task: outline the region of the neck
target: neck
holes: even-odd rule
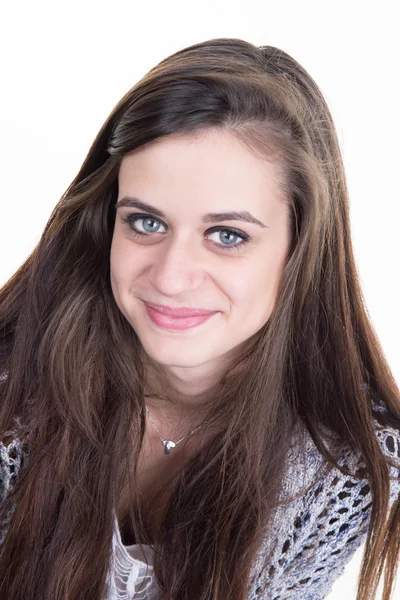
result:
[[[188,432],[203,422],[206,417],[210,403],[204,402],[188,402],[172,399],[154,395],[145,395],[145,403],[153,420],[162,432],[181,432],[184,430]]]

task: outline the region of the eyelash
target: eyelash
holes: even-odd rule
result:
[[[252,239],[247,234],[233,228],[223,227],[214,227],[209,230],[209,234],[219,231],[226,232],[242,239],[243,241],[233,246],[228,246],[212,242],[224,251],[232,252],[237,251],[244,247]],[[163,222],[149,214],[132,213],[126,217],[122,217],[122,220],[127,224],[129,233],[135,237],[148,237],[152,235],[151,233],[146,233],[140,232],[133,228],[133,224],[138,220],[147,219],[160,223],[167,227]]]

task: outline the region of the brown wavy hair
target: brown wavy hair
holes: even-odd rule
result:
[[[110,286],[110,255],[121,158],[127,153],[168,135],[193,135],[208,128],[230,131],[256,155],[275,162],[282,169],[282,192],[290,210],[292,240],[273,313],[246,350],[213,389],[207,416],[215,431],[206,444],[191,457],[178,474],[155,543],[155,572],[164,600],[246,600],[252,562],[279,498],[288,447],[296,422],[303,422],[327,463],[349,474],[327,450],[319,429],[322,424],[362,456],[374,496],[372,512],[356,600],[373,600],[386,559],[383,600],[390,599],[400,543],[400,504],[396,501],[387,520],[390,484],[388,466],[373,429],[370,392],[387,406],[387,413],[377,413],[380,423],[400,427],[400,393],[369,318],[362,294],[352,248],[346,178],[333,120],[321,91],[305,69],[283,50],[269,46],[258,47],[240,39],[221,38],[202,42],[176,52],[155,66],[121,99],[102,126],[77,175],[55,207],[37,246],[0,291],[0,373],[8,373],[0,382],[0,430],[4,442],[13,431],[29,450],[13,489],[1,509],[3,514],[16,502],[11,525],[0,549],[1,597],[16,600],[101,600],[105,596],[114,522],[112,512],[130,463],[135,473],[145,429],[144,373],[151,365],[133,328],[119,311]],[[146,539],[139,513],[132,510],[131,521],[139,539]],[[173,395],[173,386],[155,369],[161,389]]]

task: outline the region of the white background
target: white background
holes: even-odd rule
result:
[[[191,44],[217,37],[238,37],[259,45],[274,45],[288,52],[306,68],[324,93],[336,124],[345,164],[350,195],[352,236],[356,258],[368,309],[395,377],[400,383],[399,264],[400,255],[399,226],[399,69],[400,47],[396,1],[299,1],[207,0],[202,3],[154,0],[148,3],[123,1],[36,2],[4,2],[0,11],[1,76],[0,123],[1,204],[0,209],[0,286],[21,265],[37,243],[51,211],[77,172],[97,132],[121,96],[154,65],[171,53]],[[360,547],[329,595],[329,600],[354,600],[362,551]],[[400,583],[393,597],[400,598]]]

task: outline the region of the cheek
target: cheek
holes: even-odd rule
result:
[[[231,282],[231,291],[230,296],[234,309],[242,319],[245,314],[247,323],[253,321],[255,325],[263,324],[270,316],[276,300],[281,271],[275,266],[269,266],[265,264],[249,271],[248,268],[241,273],[238,273],[234,283]]]
[[[116,289],[120,280],[120,261],[118,260],[117,253],[115,249],[115,246],[111,246],[110,257],[110,276],[111,284],[114,294],[115,294]]]
[[[131,276],[128,271],[129,263],[127,259],[127,255],[119,243],[113,240],[110,251],[110,280],[113,293],[116,300],[123,297],[126,284],[130,281],[132,281]]]
[[[251,270],[246,269],[241,273],[237,273],[235,276],[235,281],[231,283],[232,295],[237,299],[239,303],[246,303],[251,302],[260,297],[268,297],[273,293],[276,276],[274,272],[265,265],[261,268]]]
[[[114,236],[110,250],[110,267],[111,277],[115,284],[117,283],[120,285],[131,276],[132,266],[134,264],[134,260],[129,260],[130,255],[128,249],[124,246],[123,242]]]

